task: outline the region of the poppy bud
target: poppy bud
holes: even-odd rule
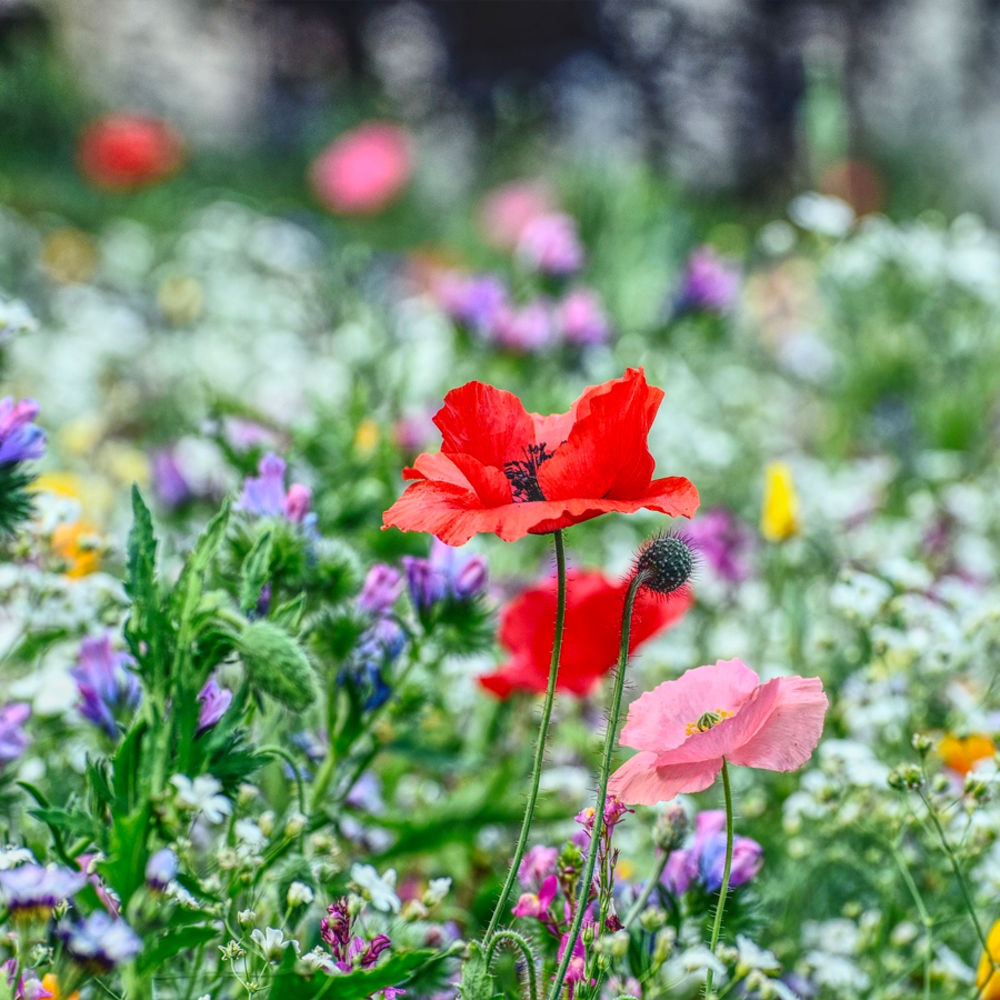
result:
[[[649,542],[640,552],[636,562],[636,573],[643,577],[643,586],[656,593],[666,595],[678,591],[688,583],[694,569],[694,556],[691,548],[683,538],[672,535],[664,535]]]

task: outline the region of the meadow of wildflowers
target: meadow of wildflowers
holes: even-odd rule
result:
[[[857,218],[845,202],[811,193],[763,221],[700,214],[639,168],[625,177],[559,170],[488,186],[452,207],[447,226],[420,213],[420,150],[405,128],[379,120],[344,133],[319,153],[308,176],[312,206],[283,211],[188,186],[168,220],[153,201],[160,186],[184,182],[183,141],[157,120],[114,114],[85,130],[76,164],[103,200],[93,223],[0,206],[0,334],[5,393],[0,404],[0,963],[0,998],[237,1000],[574,998],[810,1000],[1000,997],[999,520],[1000,236],[975,217]]]

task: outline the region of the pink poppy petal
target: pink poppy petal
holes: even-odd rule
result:
[[[627,721],[620,738],[622,745],[660,753],[680,746],[688,740],[687,727],[708,711],[721,710],[734,713],[749,701],[760,682],[760,677],[740,660],[734,659],[691,669],[675,680],[666,682],[640,696],[630,707]]]
[[[829,702],[818,678],[796,677],[773,679],[763,686],[762,692],[773,687],[777,694],[775,707],[756,735],[727,756],[733,764],[777,771],[790,771],[799,768],[808,760],[820,739]]]
[[[653,805],[674,798],[677,794],[698,792],[710,787],[721,770],[722,759],[662,767],[656,767],[657,754],[643,750],[620,767],[611,777],[609,784],[609,792],[628,805]]]

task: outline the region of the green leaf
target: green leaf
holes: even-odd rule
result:
[[[147,840],[151,805],[147,802],[131,814],[113,813],[109,841],[108,858],[98,864],[99,871],[119,896],[124,911],[136,890],[143,884],[148,856]]]
[[[205,576],[223,541],[230,516],[231,502],[226,497],[220,510],[210,521],[185,562],[183,570],[171,596],[170,605],[171,616],[180,624],[190,622],[200,602],[204,588]]]
[[[291,996],[298,1000],[362,1000],[391,986],[399,986],[420,969],[441,957],[439,953],[428,950],[409,952],[391,956],[388,960],[371,970],[329,975],[320,973],[309,979],[294,975],[295,958],[294,951],[289,948],[273,978],[273,984],[268,995],[269,1000],[288,1000]]]
[[[22,524],[31,518],[34,508],[33,498],[28,489],[35,477],[23,471],[23,465],[19,462],[8,462],[0,464],[0,536],[13,536]]]
[[[262,590],[268,579],[273,545],[271,531],[265,530],[259,535],[242,563],[242,570],[240,596],[240,607],[245,615],[257,606]]]
[[[150,512],[143,499],[137,485],[133,484],[132,493],[133,523],[127,540],[127,562],[125,584],[125,589],[133,604],[142,605],[149,601],[156,601],[155,575],[156,541]]]
[[[272,614],[270,620],[275,624],[283,628],[291,634],[297,634],[300,628],[304,614],[306,598],[304,592],[293,599],[281,604]]]
[[[142,742],[147,730],[147,723],[141,722],[133,727],[119,747],[114,761],[113,776],[113,788],[116,804],[116,810],[121,813],[129,813],[134,807],[137,800],[137,792],[141,785],[140,770]]]
[[[492,1000],[497,994],[493,977],[489,973],[485,955],[479,944],[472,941],[469,945],[469,956],[462,966],[459,993],[461,1000]]]
[[[137,970],[141,973],[156,969],[182,952],[206,945],[219,937],[219,930],[212,926],[191,926],[175,930],[171,930],[159,937],[156,944],[143,950],[137,961]]]

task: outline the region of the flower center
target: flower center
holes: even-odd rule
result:
[[[524,447],[525,459],[505,463],[504,472],[511,484],[514,503],[547,500],[538,484],[537,471],[541,464],[553,457],[555,451],[545,451],[547,445],[543,442],[536,445],[528,445]]]
[[[688,723],[686,727],[686,735],[690,736],[695,733],[708,731],[725,719],[732,717],[732,712],[720,709],[703,713],[695,722]]]

